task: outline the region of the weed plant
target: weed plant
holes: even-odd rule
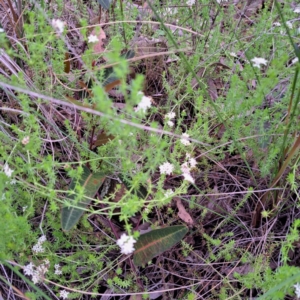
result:
[[[0,88],[0,295],[6,299],[293,299],[300,297],[299,238],[299,149],[300,145],[299,128],[299,19],[300,7],[293,1],[147,1],[142,4],[134,1],[7,1],[0,2]],[[122,254],[117,243],[123,232],[137,239],[146,231],[187,223],[190,231],[179,244],[140,267],[135,266],[131,256]],[[102,173],[104,182],[90,198],[82,178],[87,170],[92,174]],[[65,207],[77,211],[79,207],[84,211],[78,223],[70,230],[62,230]],[[88,205],[80,206],[83,199]]]

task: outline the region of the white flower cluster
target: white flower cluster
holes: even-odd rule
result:
[[[165,116],[165,118],[167,121],[168,126],[172,127],[174,126],[174,122],[171,120],[175,118],[175,113],[173,112],[169,112],[171,113],[167,113]]]
[[[55,29],[58,34],[64,33],[63,32],[64,28],[65,24],[66,23],[58,19],[52,19],[51,24],[54,29]]]
[[[189,140],[187,139],[190,137],[189,134],[185,133],[183,133],[182,136],[181,140],[180,140],[183,145],[187,146],[191,144]]]
[[[11,176],[14,171],[15,170],[10,169],[8,164],[7,163],[4,165],[4,169],[3,170],[6,175],[6,176],[11,177]]]
[[[141,111],[143,111],[145,113],[147,109],[151,107],[152,102],[152,98],[150,97],[145,96],[143,92],[138,92],[138,95],[142,95],[142,98],[140,102],[135,110],[136,112]]]
[[[300,284],[298,283],[294,285],[295,289],[295,293],[298,298],[300,298]]]
[[[163,174],[169,175],[173,172],[174,168],[174,167],[171,163],[167,162],[166,162],[159,167],[160,169],[160,173]]]
[[[88,43],[94,43],[99,42],[99,40],[97,36],[92,34],[88,36]]]
[[[117,244],[121,249],[121,253],[126,255],[128,254],[130,254],[135,251],[134,247],[134,243],[136,243],[136,240],[131,236],[127,236],[125,233],[121,235],[120,239],[117,240]]]
[[[60,270],[60,265],[59,264],[55,264],[54,269],[55,267],[55,274],[57,275],[61,275],[62,273],[61,268]]]
[[[189,6],[191,6],[195,4],[195,0],[187,0],[186,4]]]
[[[69,294],[70,293],[65,290],[61,290],[60,293],[60,297],[64,299],[67,299]]]
[[[191,172],[191,169],[195,168],[197,164],[197,161],[189,154],[187,154],[188,161],[184,162],[181,166],[182,175],[184,178],[186,180],[192,183],[196,182],[195,181],[190,172]]]
[[[260,68],[260,65],[267,65],[267,60],[263,58],[253,57],[255,58],[251,59],[252,64],[253,62],[253,67],[257,67]]]
[[[38,240],[37,244],[36,244],[32,247],[32,251],[36,253],[43,253],[45,250],[42,245],[46,240],[46,236],[44,235],[42,235]]]
[[[45,259],[43,264],[40,265],[36,267],[31,261],[28,265],[24,266],[23,270],[24,274],[28,276],[32,276],[32,280],[34,284],[40,283],[39,282],[43,279],[46,272],[48,272],[49,264],[49,260]]]

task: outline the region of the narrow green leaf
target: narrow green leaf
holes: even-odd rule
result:
[[[90,197],[88,198],[93,198],[103,183],[104,179],[107,176],[100,172],[95,173],[91,173],[87,167],[84,167],[84,171],[79,183],[73,180],[70,185],[70,190],[74,190],[76,183],[82,185],[85,190],[85,196]],[[69,231],[78,222],[84,211],[84,209],[92,200],[85,198],[75,204],[74,202],[74,207],[63,207],[62,212],[62,229],[65,231]]]
[[[145,264],[153,258],[158,255],[169,249],[176,244],[181,241],[188,231],[188,227],[181,225],[176,225],[178,226],[173,226],[165,228],[154,230],[140,236],[139,239],[135,245],[134,259],[134,263],[137,267]]]
[[[110,6],[111,2],[111,0],[97,0],[98,2],[104,9],[108,10]]]

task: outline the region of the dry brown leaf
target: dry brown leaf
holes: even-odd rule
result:
[[[192,218],[188,212],[186,210],[182,203],[180,198],[179,197],[175,197],[176,203],[178,210],[178,217],[189,225],[193,225],[194,223],[193,219]]]
[[[96,26],[91,33],[91,35],[96,35],[99,41],[93,45],[93,49],[95,54],[98,54],[103,52],[104,50],[104,44],[103,40],[106,39],[106,35],[101,26]]]

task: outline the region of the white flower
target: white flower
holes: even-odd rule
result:
[[[62,273],[62,271],[60,269],[60,265],[59,264],[55,264],[54,268],[55,266],[55,274],[57,275],[61,275]]]
[[[188,6],[191,6],[195,4],[195,0],[187,0],[187,2],[186,2]]]
[[[28,265],[24,266],[23,271],[25,275],[32,276],[34,273],[34,266],[32,262],[31,261]]]
[[[52,26],[57,32],[61,34],[62,33],[63,33],[64,28],[65,24],[64,22],[58,19],[52,19],[51,24]]]
[[[189,161],[190,167],[193,168],[197,165],[197,162],[194,158],[190,158]]]
[[[174,122],[169,120],[167,123],[167,124],[169,127],[173,127],[174,126]]]
[[[61,290],[60,293],[60,297],[64,299],[67,299],[69,294],[70,293],[65,290]]]
[[[166,162],[159,167],[160,168],[160,172],[161,174],[165,174],[169,175],[173,172],[174,168],[175,167],[171,164],[172,163]]]
[[[4,167],[4,172],[8,177],[12,177],[11,176],[14,171],[13,170],[9,168],[8,164],[5,164]]]
[[[21,142],[24,146],[25,145],[29,143],[30,138],[31,137],[27,136],[23,138]]]
[[[295,293],[298,298],[300,298],[300,284],[298,283],[294,285],[295,289]]]
[[[28,206],[24,206],[23,208],[22,206],[22,211],[25,212]]]
[[[171,119],[175,118],[176,114],[173,112],[169,112],[171,113],[167,113],[165,116],[165,119],[171,120]]]
[[[182,164],[181,167],[181,171],[184,173],[190,173],[190,169],[191,169],[189,165],[188,166],[188,162],[186,162]]]
[[[35,266],[31,263],[30,263],[26,266],[25,266],[23,270],[25,275],[32,276],[32,280],[34,284],[35,284],[41,281],[43,278],[46,272],[48,272],[48,266],[44,264],[39,265],[36,269],[37,270],[34,270]],[[49,260],[47,260],[47,264],[49,264]]]
[[[168,189],[164,194],[165,197],[167,198],[173,195],[173,190],[172,189]]]
[[[140,111],[141,110],[145,113],[147,109],[151,107],[152,101],[151,102],[152,98],[151,97],[143,96],[145,95],[141,92],[137,93],[143,95],[141,101],[138,105],[136,109],[136,111]]]
[[[273,26],[277,27],[281,26],[281,23],[279,22],[275,22],[274,21]]]
[[[43,235],[38,239],[38,243],[42,243],[46,241],[46,237],[47,236]]]
[[[237,54],[233,52],[230,52],[229,55],[235,57],[237,57]]]
[[[293,23],[291,21],[287,21],[286,24],[289,29],[292,29],[293,27]]]
[[[193,177],[192,177],[190,173],[184,173],[181,175],[185,178],[184,179],[192,183],[196,182],[195,181]]]
[[[46,237],[47,236],[43,235],[38,239],[37,245],[36,243],[32,248],[32,251],[36,253],[41,253],[45,251],[45,250],[42,245],[42,243],[46,241]]]
[[[32,248],[32,251],[36,253],[43,253],[45,250],[42,245],[41,243],[39,243],[35,244]]]
[[[14,185],[18,182],[14,179],[12,179],[10,182],[11,185]]]
[[[263,59],[265,58],[259,58],[255,57],[252,59],[251,60],[253,63],[253,67],[258,67],[259,69],[261,64],[266,65],[267,65],[267,60]]]
[[[4,31],[4,29],[2,28],[0,28],[0,33],[3,33]]]
[[[292,11],[295,13],[300,13],[300,6],[299,6],[295,7],[296,8]]]
[[[190,145],[190,141],[186,140],[190,137],[189,134],[185,133],[183,133],[182,136],[181,140],[180,140],[182,144],[186,146]]]
[[[291,65],[293,65],[298,62],[298,57],[296,57],[291,61]]]
[[[88,43],[94,43],[99,42],[99,40],[97,36],[92,34],[88,36]]]
[[[124,255],[130,254],[135,250],[134,247],[134,243],[136,243],[136,241],[132,236],[128,236],[124,233],[117,241],[117,245],[121,248],[121,253],[126,254]]]

